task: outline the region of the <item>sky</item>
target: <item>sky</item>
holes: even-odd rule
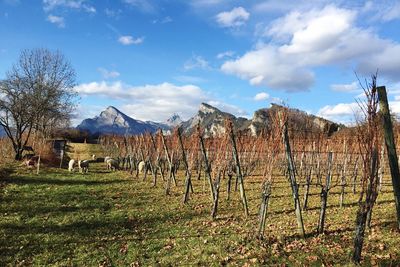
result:
[[[351,124],[358,109],[357,101],[363,99],[362,85],[378,70],[378,85],[386,85],[392,111],[400,114],[400,0],[365,1],[347,0],[326,1],[322,0],[157,0],[0,0],[0,79],[5,78],[6,73],[17,60],[22,49],[45,48],[62,52],[76,71],[76,90],[79,94],[79,100],[73,122],[74,126],[83,119],[97,115],[111,104],[135,119],[163,122],[176,112],[184,119],[188,119],[196,113],[201,102],[205,102],[238,116],[250,118],[257,109],[269,107],[271,103],[281,103],[338,122]]]

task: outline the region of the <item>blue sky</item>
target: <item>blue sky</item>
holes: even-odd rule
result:
[[[400,112],[400,0],[369,1],[283,0],[279,1],[265,0],[101,0],[0,0],[0,78],[4,78],[6,72],[17,59],[21,49],[43,47],[61,51],[71,62],[77,73],[77,85],[74,89],[81,95],[74,124],[87,117],[93,117],[108,106],[113,105],[134,118],[145,120],[164,121],[174,113],[178,113],[183,119],[187,119],[196,112],[201,102],[207,102],[235,115],[249,117],[259,108],[268,107],[271,102],[283,102],[290,106],[340,122],[352,122],[357,106],[355,99],[360,97],[361,92],[355,73],[363,79],[379,70],[378,83],[387,86],[393,112]]]

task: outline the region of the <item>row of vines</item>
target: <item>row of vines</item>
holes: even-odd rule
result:
[[[302,214],[308,207],[308,201],[311,187],[320,188],[320,215],[317,224],[317,234],[324,233],[330,191],[334,188],[340,188],[340,206],[341,208],[348,192],[359,195],[359,209],[356,220],[353,261],[360,262],[365,228],[371,225],[373,207],[383,186],[391,186],[390,182],[384,180],[384,173],[388,172],[383,135],[379,127],[377,115],[377,92],[367,91],[368,100],[365,111],[367,120],[353,131],[344,132],[330,137],[321,131],[301,131],[288,128],[289,112],[278,112],[270,117],[271,127],[256,137],[236,132],[231,121],[225,121],[225,133],[219,137],[205,138],[200,126],[191,135],[183,135],[180,128],[176,128],[171,135],[164,135],[161,130],[155,134],[146,134],[138,136],[105,136],[100,138],[100,143],[107,154],[120,160],[122,169],[128,171],[135,177],[139,177],[138,165],[142,161],[146,162],[143,179],[151,181],[154,187],[161,184],[165,190],[165,194],[169,195],[174,186],[184,186],[183,203],[190,201],[190,195],[197,193],[192,183],[193,179],[203,179],[207,186],[210,197],[210,214],[213,219],[217,217],[221,190],[226,190],[226,199],[229,200],[232,191],[239,191],[244,214],[248,216],[249,212],[246,194],[246,183],[251,182],[253,177],[262,177],[260,185],[261,199],[259,203],[259,225],[256,235],[262,239],[265,234],[269,200],[276,184],[277,177],[284,176],[290,185],[299,235],[303,237],[307,234],[304,228]],[[178,182],[177,172],[180,168],[185,174],[184,182]]]

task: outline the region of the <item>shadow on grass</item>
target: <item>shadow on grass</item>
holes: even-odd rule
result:
[[[293,213],[296,211],[293,209],[285,209],[284,210],[276,211],[272,211],[268,213],[270,214],[288,214]],[[345,203],[341,206],[344,208],[349,207],[353,207],[358,206],[358,202],[354,202],[350,203]],[[319,206],[313,206],[315,207],[310,207],[306,209],[303,209],[301,210],[305,212],[310,211],[319,210],[322,208]],[[380,200],[382,201],[377,201],[376,204],[383,204],[396,202],[393,200]],[[329,202],[327,207],[328,209],[333,208],[340,208],[340,204],[329,205]]]
[[[61,185],[103,185],[123,183],[127,183],[128,181],[124,180],[120,180],[100,181],[91,180],[73,179],[65,179],[47,178],[25,177],[19,176],[21,177],[6,177],[6,178],[2,180],[10,184],[24,185],[27,184],[38,184]]]
[[[4,168],[0,168],[0,182],[8,178],[11,174],[15,172],[15,168],[11,167],[8,167]]]
[[[144,221],[138,222],[134,222],[122,217],[117,218],[102,218],[83,221],[78,221],[61,225],[49,223],[41,224],[19,224],[19,225],[8,223],[1,226],[5,233],[4,238],[0,238],[0,252],[1,256],[0,263],[1,266],[12,265],[21,260],[30,262],[28,260],[34,258],[39,254],[46,253],[55,256],[53,260],[49,257],[46,264],[54,263],[60,260],[60,256],[64,258],[71,257],[75,247],[79,245],[86,246],[91,250],[95,250],[107,240],[114,240],[119,236],[126,234],[130,236],[136,236],[138,226]],[[147,223],[153,223],[157,218],[149,218]],[[48,237],[43,239],[44,235]],[[25,237],[29,237],[28,241]]]
[[[53,254],[59,257],[62,252],[64,258],[73,257],[74,249],[78,246],[102,253],[103,248],[109,246],[104,243],[120,243],[129,241],[133,241],[139,245],[141,241],[158,240],[163,243],[172,236],[181,234],[181,230],[174,234],[169,232],[161,226],[174,219],[173,216],[168,216],[157,214],[151,214],[153,215],[130,218],[123,215],[118,215],[114,217],[104,217],[81,220],[77,220],[73,222],[62,224],[46,222],[42,223],[37,222],[33,223],[3,223],[1,226],[5,234],[0,240],[0,253],[2,256],[0,260],[0,265],[12,263],[20,259],[33,259],[37,254],[48,253]],[[196,216],[194,212],[178,218],[186,220]]]

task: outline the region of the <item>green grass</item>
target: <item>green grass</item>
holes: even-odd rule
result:
[[[249,177],[245,183],[251,215],[248,219],[244,217],[238,192],[233,192],[230,202],[225,200],[225,180],[222,184],[218,217],[214,222],[210,217],[211,204],[209,194],[203,181],[194,180],[194,193],[187,205],[182,204],[183,190],[183,172],[178,177],[178,187],[172,187],[172,196],[166,196],[160,180],[156,188],[151,186],[150,177],[145,181],[131,177],[125,172],[108,173],[100,162],[91,165],[89,174],[69,173],[63,169],[43,169],[40,176],[16,166],[8,178],[1,178],[7,185],[0,190],[0,266],[42,266],[46,265],[65,266],[98,266],[199,265],[203,266],[236,265],[279,265],[283,263],[290,265],[350,265],[357,197],[350,192],[346,193],[345,207],[339,208],[339,188],[333,190],[329,196],[326,226],[326,234],[317,236],[315,232],[319,211],[319,189],[313,188],[309,210],[304,212],[304,222],[308,236],[304,239],[298,238],[290,189],[287,181],[281,177],[274,185],[264,241],[256,239],[254,234],[258,226],[257,212],[260,200],[260,177]],[[375,206],[371,230],[366,235],[362,265],[400,265],[400,250],[398,244],[400,236],[396,230],[394,201],[391,186],[385,186]]]

